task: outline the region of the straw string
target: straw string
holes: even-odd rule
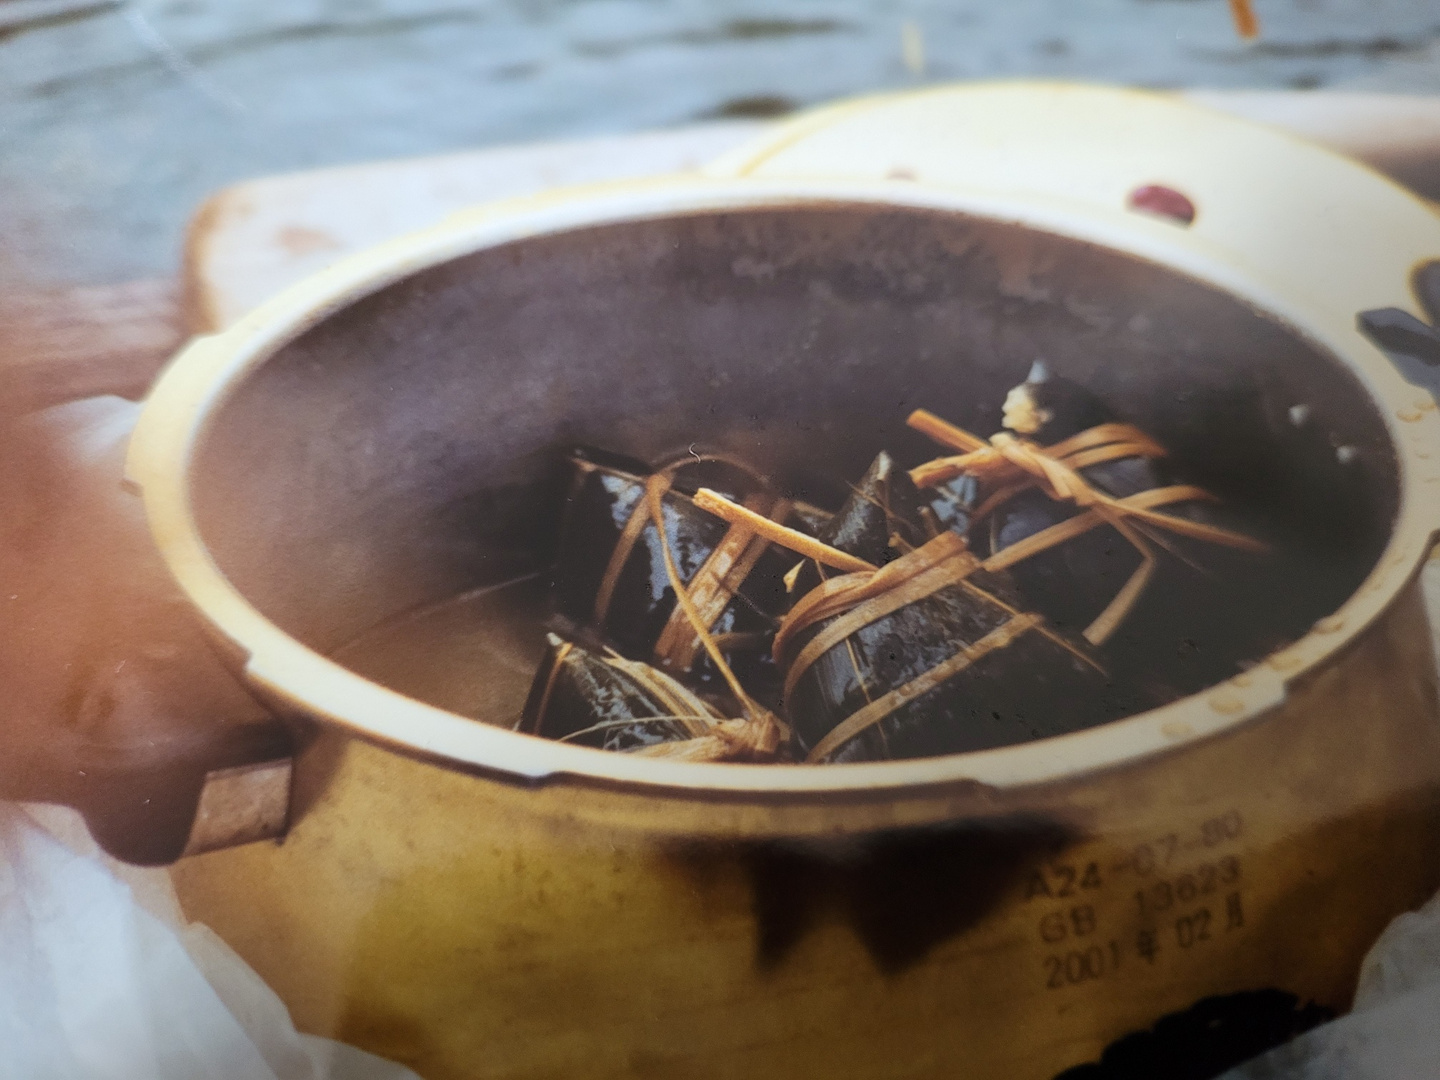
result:
[[[1236,549],[1266,554],[1268,546],[1255,539],[1227,529],[1158,512],[1157,507],[1184,502],[1216,499],[1209,491],[1189,485],[1174,485],[1119,499],[1092,486],[1078,470],[1109,461],[1138,456],[1151,459],[1165,456],[1166,451],[1146,434],[1128,424],[1111,423],[1097,426],[1047,448],[1004,431],[986,441],[921,409],[914,412],[906,423],[935,441],[963,453],[930,461],[910,471],[916,486],[930,488],[962,474],[974,475],[991,490],[972,517],[982,521],[1019,492],[1037,487],[1055,501],[1069,501],[1083,512],[993,554],[981,564],[986,570],[1002,570],[1105,524],[1115,529],[1141,555],[1141,563],[1100,615],[1085,629],[1083,637],[1097,646],[1112,636],[1139,600],[1157,568],[1152,542],[1168,548],[1162,539],[1144,530],[1145,526]]]

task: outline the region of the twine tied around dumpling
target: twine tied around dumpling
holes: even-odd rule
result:
[[[644,756],[689,761],[751,760],[773,758],[790,737],[789,727],[747,693],[735,675],[711,631],[711,624],[700,611],[678,572],[666,533],[663,510],[663,496],[669,489],[671,477],[657,473],[646,480],[644,497],[658,534],[663,564],[680,609],[741,708],[742,716],[706,722],[706,733],[690,739],[661,744],[634,752]]]
[[[907,420],[908,425],[940,444],[963,452],[958,455],[934,459],[909,472],[917,488],[933,487],[959,475],[975,475],[990,491],[972,517],[981,521],[1018,493],[1036,487],[1054,500],[1072,502],[1082,513],[1036,533],[991,555],[981,564],[985,570],[1002,570],[1105,524],[1115,529],[1142,556],[1140,565],[1082,636],[1098,646],[1111,637],[1139,600],[1156,570],[1155,546],[1177,554],[1162,534],[1168,532],[1231,548],[1263,554],[1271,550],[1263,542],[1234,531],[1157,512],[1156,507],[1199,500],[1219,502],[1208,490],[1191,485],[1169,485],[1118,499],[1091,485],[1078,470],[1101,463],[1136,456],[1153,459],[1166,456],[1166,450],[1138,428],[1122,423],[1104,423],[1047,448],[1004,431],[985,440],[924,410],[916,410]]]

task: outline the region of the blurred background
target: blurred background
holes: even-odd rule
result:
[[[312,167],[539,140],[671,127],[708,119],[768,117],[844,95],[958,79],[1031,76],[1091,79],[1153,87],[1252,87],[1440,92],[1440,3],[1435,0],[1256,0],[1263,36],[1248,44],[1237,35],[1224,0],[551,0],[0,0],[0,278],[11,288],[46,288],[175,273],[186,219],[206,193],[238,179]]]

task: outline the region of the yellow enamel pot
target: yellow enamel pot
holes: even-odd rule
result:
[[[1392,308],[1423,315],[1411,285],[1415,267],[1440,255],[1440,222],[1426,206],[1365,168],[1294,139],[1167,99],[1116,90],[1016,84],[870,99],[805,116],[700,176],[576,191],[489,207],[343,262],[183,352],[152,392],[128,464],[169,568],[249,687],[301,733],[287,837],[182,861],[173,873],[187,911],[215,928],[280,991],[300,1025],[408,1062],[426,1077],[980,1077],[1044,1080],[1201,998],[1269,988],[1343,1010],[1362,954],[1387,920],[1440,887],[1440,732],[1428,631],[1416,581],[1440,518],[1440,424],[1433,399],[1356,327],[1358,312]],[[555,450],[584,441],[650,458],[697,441],[741,452],[781,475],[830,464],[850,474],[899,434],[912,407],[993,409],[1035,356],[1106,388],[1121,413],[1175,447],[1267,463],[1259,483],[1334,547],[1289,645],[1227,682],[1149,713],[1065,737],[955,757],[823,767],[686,764],[608,754],[508,731],[539,653],[534,598],[499,586],[542,568],[554,520]],[[1131,208],[1146,186],[1184,197],[1193,222]]]

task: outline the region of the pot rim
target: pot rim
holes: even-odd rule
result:
[[[1287,685],[1325,663],[1383,614],[1418,571],[1440,522],[1440,421],[1431,395],[1404,381],[1386,357],[1354,328],[1354,312],[1365,307],[1416,307],[1408,289],[1414,249],[1440,253],[1440,219],[1414,198],[1337,155],[1274,136],[1310,171],[1306,183],[1334,194],[1365,196],[1360,209],[1347,215],[1392,240],[1330,259],[1351,300],[1338,309],[1260,260],[1240,257],[1220,230],[1186,230],[1136,213],[1025,192],[892,180],[679,177],[568,190],[465,212],[440,226],[360,253],[292,287],[218,334],[197,338],[174,359],[152,391],[130,445],[126,476],[141,492],[154,540],[176,581],[215,631],[243,658],[244,675],[266,698],[375,742],[445,765],[531,781],[591,783],[689,796],[817,797],[975,784],[1004,789],[1048,783],[1175,750],[1261,717],[1284,701]],[[934,758],[823,767],[662,762],[563,744],[487,725],[414,700],[354,673],[297,641],[259,613],[227,579],[211,557],[199,532],[189,497],[190,469],[209,421],[241,383],[283,346],[337,310],[417,271],[489,247],[586,227],[716,211],[872,204],[965,214],[1088,241],[1153,261],[1243,298],[1344,363],[1363,383],[1383,417],[1398,460],[1400,502],[1390,541],[1366,580],[1346,602],[1305,636],[1241,675],[1155,710],[1073,734],[983,751]],[[1389,263],[1389,275],[1375,277],[1375,262]]]

